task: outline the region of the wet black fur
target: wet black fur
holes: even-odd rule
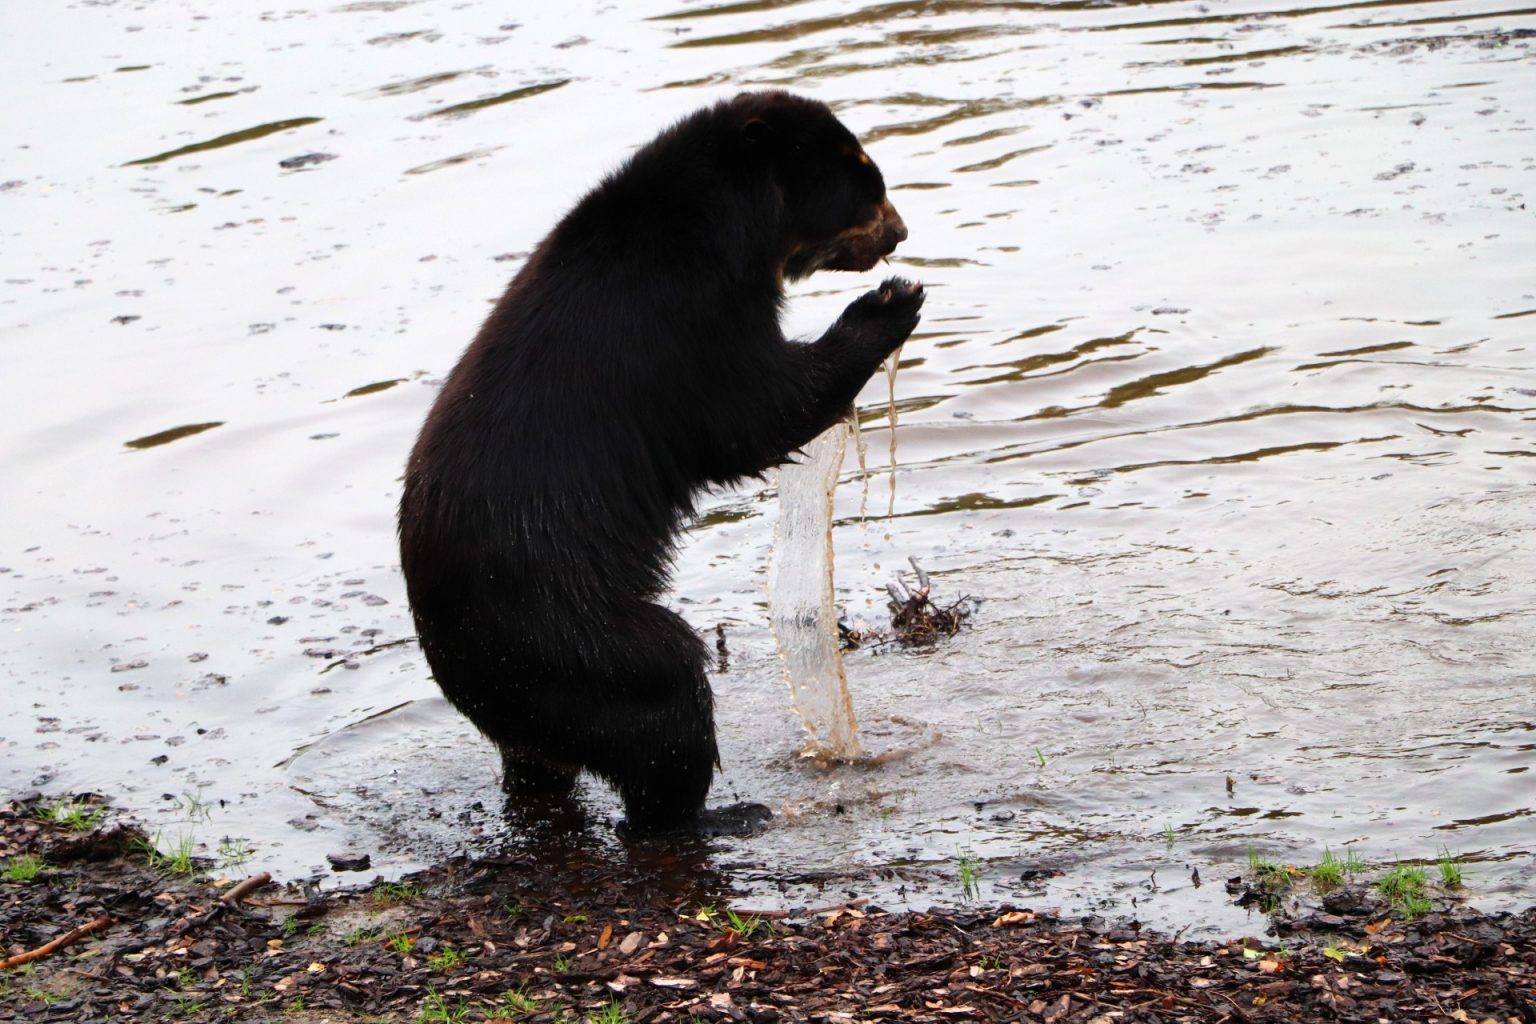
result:
[[[446,697],[502,749],[509,792],[568,794],[578,770],[588,770],[618,787],[632,826],[661,829],[685,824],[701,813],[717,759],[705,645],[693,627],[654,600],[664,591],[676,535],[700,489],[764,472],[839,419],[883,359],[913,330],[923,289],[896,279],[856,300],[815,344],[787,343],[779,329],[783,274],[872,264],[871,244],[888,251],[906,232],[833,238],[876,217],[885,193],[879,172],[824,105],[781,93],[754,93],[701,110],[664,131],[580,201],[531,255],[447,380],[409,458],[399,522],[403,570],[423,650]]]

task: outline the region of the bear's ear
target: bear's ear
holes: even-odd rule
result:
[[[774,128],[761,118],[751,118],[742,126],[741,134],[749,152],[766,156],[778,148],[778,134]]]

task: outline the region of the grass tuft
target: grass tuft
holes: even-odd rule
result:
[[[31,882],[46,865],[44,858],[33,854],[19,854],[5,863],[4,869],[0,871],[0,877],[7,881],[22,882]]]
[[[979,885],[979,861],[973,850],[967,849],[960,852],[958,856],[958,865],[963,899],[968,902],[979,898],[980,894]]]

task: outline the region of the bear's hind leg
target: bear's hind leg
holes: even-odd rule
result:
[[[502,787],[509,796],[525,796],[546,798],[563,798],[571,795],[579,769],[574,766],[556,763],[529,749],[509,746],[501,746],[504,773]]]
[[[638,832],[690,831],[708,833],[754,831],[767,816],[766,808],[757,808],[749,825],[715,821],[719,814],[704,807],[718,759],[713,716],[713,697],[705,672],[709,652],[696,631],[674,612],[638,598],[612,610],[600,635],[589,636],[583,647],[589,658],[585,675],[590,685],[580,725],[582,766],[612,784],[624,802],[627,827]]]
[[[704,806],[718,758],[713,722],[711,691],[701,665],[694,665],[685,681],[680,679],[670,701],[659,707],[649,702],[618,702],[612,708],[623,721],[607,721],[608,748],[621,756],[593,769],[613,783],[624,803],[627,829],[637,833],[682,832],[703,835],[749,835],[760,831],[772,814],[764,805],[741,803],[715,809]]]

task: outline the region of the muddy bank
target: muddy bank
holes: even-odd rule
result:
[[[1365,895],[1328,916],[1292,921],[1284,933],[1192,942],[1102,918],[1068,920],[1043,909],[976,905],[957,911],[889,913],[849,893],[826,906],[760,914],[732,900],[730,882],[711,866],[704,846],[656,844],[648,872],[614,868],[549,834],[544,855],[453,860],[394,883],[320,892],[307,883],[268,884],[251,864],[223,879],[207,863],[177,864],[175,854],[149,853],[141,830],[78,817],[71,823],[41,820],[34,805],[11,803],[0,809],[0,961],[20,959],[79,928],[91,930],[58,948],[0,972],[0,1021],[603,1021],[607,1022],[856,1020],[1121,1021],[1536,1021],[1536,911],[1491,915],[1440,909],[1409,920]]]

